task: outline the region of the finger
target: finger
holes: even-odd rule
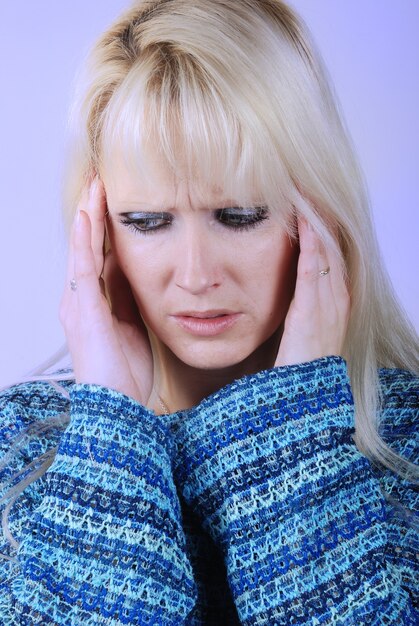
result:
[[[336,273],[337,269],[331,260],[331,256],[329,247],[326,247],[324,243],[319,240],[318,253],[317,257],[318,261],[317,281],[318,285],[319,307],[322,312],[322,315],[326,315],[328,319],[333,322],[336,312],[336,304],[331,282],[331,277]]]
[[[103,270],[104,259],[103,246],[104,248],[105,225],[106,201],[103,184],[97,176],[92,182],[89,189],[88,201],[85,207],[80,207],[88,213],[91,225],[91,247],[94,255],[96,272],[99,278]]]
[[[349,293],[346,282],[346,274],[343,260],[338,248],[329,247],[327,251],[327,257],[330,268],[330,272],[327,277],[329,280],[327,281],[330,286],[330,290],[332,294],[334,304],[339,317],[347,317],[349,310],[349,304],[350,300]]]
[[[144,326],[130,285],[128,280],[118,264],[114,255],[111,250],[106,256],[104,267],[104,276],[107,292],[112,305],[112,312],[118,320],[124,321],[128,323],[143,327]]]
[[[69,238],[68,251],[68,255],[66,275],[67,286],[69,286],[70,281],[74,278],[74,253],[75,235],[75,231],[77,223],[77,217],[78,213],[81,209],[85,209],[88,203],[89,199],[89,187],[85,186],[80,197],[73,220]]]
[[[295,307],[302,313],[314,311],[318,304],[318,283],[317,279],[318,269],[318,252],[319,244],[317,236],[312,228],[305,219],[300,217],[298,220],[298,224],[300,247],[300,251],[297,268],[297,277],[294,298]]]
[[[331,280],[332,288],[334,292],[336,298],[347,297],[349,294],[347,283],[346,269],[344,264],[344,260],[339,250],[332,250],[330,253],[330,261],[336,269],[331,276]]]
[[[74,246],[75,236],[76,216],[73,220],[68,243],[66,274],[65,282],[59,310],[59,317],[61,322],[65,327],[66,320],[73,310],[76,302],[74,291],[71,288],[71,281],[75,280],[74,257]]]
[[[84,210],[80,210],[75,226],[74,233],[74,274],[77,285],[77,294],[79,314],[81,320],[91,319],[103,306],[103,297],[101,292],[95,264],[95,260],[91,244],[92,230],[89,216]]]
[[[64,294],[70,289],[70,282],[74,277],[74,254],[73,250],[75,219],[74,218],[69,237],[68,244],[66,271],[65,287]]]
[[[330,276],[330,269],[331,269],[329,261],[328,250],[324,243],[318,237],[317,256],[317,276],[321,278],[325,278]],[[329,281],[323,281],[323,283],[327,283]]]

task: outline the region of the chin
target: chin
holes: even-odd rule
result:
[[[229,342],[223,341],[216,345],[218,342],[210,343],[203,345],[195,344],[195,345],[182,348],[175,346],[169,348],[178,360],[184,364],[192,368],[202,370],[226,370],[237,367],[245,373],[252,372],[271,367],[271,360],[265,352],[266,345],[262,342],[258,344],[244,345],[236,341],[233,345],[229,345]]]
[[[176,355],[179,360],[186,365],[194,369],[211,371],[228,369],[242,363],[246,358],[237,357],[224,355],[217,357],[213,355],[186,355],[186,357]]]
[[[176,368],[176,364],[197,370],[218,372],[232,370],[230,374],[237,378],[247,374],[252,373],[273,367],[279,344],[279,327],[273,328],[263,328],[259,333],[244,332],[231,337],[220,337],[209,339],[188,338],[170,335],[159,336],[148,327],[153,350],[156,357],[169,365],[170,361]]]

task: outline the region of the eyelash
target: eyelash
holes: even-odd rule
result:
[[[163,214],[154,214],[151,216],[134,219],[130,218],[124,218],[120,220],[121,224],[125,225],[136,234],[146,235],[168,227],[172,221],[172,217],[167,217]],[[157,222],[162,220],[164,223],[150,228],[149,225],[153,221]],[[140,227],[143,223],[146,227]]]
[[[270,217],[268,207],[264,206],[259,206],[247,209],[232,207],[228,209],[219,209],[215,211],[216,218],[222,225],[231,230],[238,231],[246,231],[256,227],[262,222]],[[169,214],[162,213],[160,214],[151,214],[137,219],[129,218],[122,218],[119,222],[135,233],[143,235],[153,234],[166,228],[172,223],[173,217]],[[222,219],[226,214],[237,221],[235,223],[229,223]],[[163,223],[149,227],[152,221],[157,222],[161,221]]]

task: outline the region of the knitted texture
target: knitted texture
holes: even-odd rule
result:
[[[18,557],[19,568],[3,582],[3,597],[0,607],[3,624],[41,625],[66,624],[108,624],[114,626],[122,624],[178,624],[187,616],[195,602],[195,587],[186,551],[179,504],[171,471],[172,439],[159,418],[128,397],[94,385],[75,385],[70,392],[71,422],[60,441],[56,458],[45,478],[44,494],[22,536],[22,543]],[[4,598],[6,592],[10,594],[10,600]]]
[[[339,357],[329,357],[303,364],[272,369],[236,381],[203,400],[197,407],[168,416],[157,416],[123,394],[99,386],[64,383],[70,393],[70,402],[45,382],[19,385],[0,394],[0,446],[4,455],[18,432],[68,410],[71,418],[64,434],[56,427],[24,445],[0,478],[5,479],[50,447],[58,445],[57,456],[46,474],[28,487],[12,508],[9,527],[21,546],[17,554],[5,543],[0,550],[16,560],[0,562],[0,617],[2,625],[102,625],[183,624],[198,626],[245,625],[417,625],[418,494],[413,486],[390,471],[373,465],[355,448],[353,401],[345,362]],[[381,433],[396,451],[417,462],[414,422],[418,411],[418,385],[411,374],[397,370],[380,370],[383,397]]]

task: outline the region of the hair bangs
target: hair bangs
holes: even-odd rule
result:
[[[203,201],[208,188],[217,188],[227,197],[245,207],[254,202],[268,205],[273,214],[291,234],[296,230],[290,226],[294,210],[292,203],[293,185],[277,149],[254,120],[249,124],[249,115],[243,115],[209,78],[190,55],[169,53],[166,46],[159,45],[147,50],[115,91],[105,111],[102,126],[100,167],[111,168],[115,153],[122,155],[127,168],[134,173],[139,170],[146,173],[156,162],[177,178],[190,180],[198,191],[202,191]]]

